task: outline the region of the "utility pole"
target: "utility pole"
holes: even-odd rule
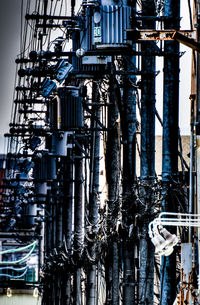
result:
[[[155,52],[155,42],[142,42],[141,49],[144,54],[142,57],[142,72],[143,72],[141,80],[142,85],[141,88],[141,147],[140,170],[140,178],[143,206],[139,208],[141,213],[141,219],[140,246],[139,252],[140,254],[139,281],[139,297],[138,304],[147,304],[147,299],[149,304],[153,304],[154,296],[154,292],[153,288],[154,282],[154,252],[153,245],[148,236],[148,222],[146,222],[146,218],[150,220],[154,212],[154,206],[153,204],[154,200],[152,192],[150,190],[155,180],[155,57],[152,52]],[[142,1],[142,16],[155,16],[155,2],[151,0],[146,1]],[[143,20],[142,25],[144,29],[155,29],[155,20],[147,21]],[[144,220],[143,222],[142,216],[144,216]]]
[[[195,80],[193,78],[192,87],[192,94],[195,93],[195,95],[191,95],[191,119],[193,114],[193,122],[191,121],[191,139],[192,137],[191,143],[195,146],[196,159],[195,157],[196,175],[195,179],[196,187],[195,195],[196,203],[194,209],[198,215],[200,212],[200,187],[199,189],[200,183],[200,176],[199,172],[200,166],[200,71],[199,73],[200,65],[200,56],[199,52],[195,52],[197,53],[193,53],[193,70],[194,74]],[[193,19],[193,24],[196,28],[197,38],[198,43],[200,40],[200,32],[199,27],[200,21],[199,17],[200,11],[200,0],[193,0],[193,10],[194,14]],[[197,263],[198,267],[198,277],[200,277],[200,257],[199,259],[200,250],[198,246],[198,259]],[[200,239],[200,230],[198,227],[197,232],[198,243]],[[200,282],[198,279],[198,291],[200,288]],[[195,135],[196,144],[192,143]],[[192,168],[191,169],[191,181],[192,179]],[[191,166],[193,165],[192,162],[193,161],[191,158]],[[193,88],[196,84],[195,89]],[[193,149],[193,147],[190,148]],[[192,109],[193,106],[193,111]]]
[[[116,232],[112,234],[112,230],[114,231],[116,228],[116,223],[113,217],[114,210],[118,208],[117,206],[119,197],[119,171],[120,167],[119,152],[119,122],[118,124],[119,113],[117,103],[121,98],[119,89],[114,74],[114,67],[113,62],[111,68],[112,72],[110,76],[109,85],[109,92],[108,121],[108,127],[106,149],[106,175],[108,187],[108,216],[107,227],[108,235],[111,236],[110,244],[108,248],[106,256],[106,260],[107,300],[111,300],[111,305],[118,305],[119,301],[119,262],[118,264],[119,256],[119,246],[116,237]]]
[[[65,199],[64,198],[63,215],[64,235],[66,246],[66,251],[68,252],[68,256],[72,254],[72,225],[73,203],[73,169],[72,148],[68,148],[68,155],[65,162],[65,169],[63,177],[63,192]],[[72,271],[69,265],[68,265],[66,269],[67,269],[65,275],[64,275],[62,291],[63,291],[63,300],[64,304],[69,305],[70,305],[71,301],[71,283]]]
[[[89,204],[89,221],[88,225],[90,228],[88,234],[90,238],[88,242],[88,247],[89,255],[92,261],[89,261],[89,266],[87,272],[87,294],[86,299],[87,305],[95,305],[97,301],[96,299],[97,297],[96,289],[97,289],[96,281],[97,277],[97,261],[96,250],[96,241],[98,229],[98,210],[99,188],[99,183],[100,161],[100,130],[98,130],[99,124],[92,118],[91,126],[93,130],[91,136],[91,142],[90,169]],[[92,101],[94,104],[99,103],[99,96],[98,87],[95,81],[93,81],[92,92]],[[96,117],[100,120],[100,116],[101,112],[100,110],[100,106],[93,106],[93,111]]]
[[[178,116],[179,94],[179,43],[176,41],[166,41],[164,44],[164,86],[163,109],[163,152],[162,154],[163,158],[162,165],[163,197],[162,210],[171,212],[176,211],[176,204],[173,199],[169,201],[170,188],[170,184],[172,184],[174,180],[177,181],[178,165]],[[175,300],[176,294],[176,254],[175,251],[168,257],[162,257],[161,270],[161,285],[160,290],[161,296],[161,304],[166,305],[171,303]],[[166,0],[164,8],[164,15],[166,19],[164,23],[165,29],[173,29],[178,30],[180,21],[180,1]]]
[[[64,198],[61,185],[63,184],[63,177],[58,170],[61,166],[60,159],[66,158],[66,143],[67,133],[66,131],[62,131],[62,127],[59,121],[57,121],[57,130],[53,133],[52,138],[52,163],[51,161],[52,166],[51,171],[52,169],[51,179],[53,180],[52,187],[52,224],[53,222],[52,231],[53,238],[52,247],[54,250],[55,248],[57,253],[60,250],[63,244],[63,237],[64,227],[63,216]],[[54,293],[52,297],[54,304],[62,305],[62,275],[58,267],[53,275],[53,289]],[[57,101],[57,109],[59,109],[61,103],[62,97],[59,97]]]
[[[75,150],[75,192],[74,207],[75,211],[74,222],[74,250],[75,254],[74,256],[76,260],[76,268],[74,274],[74,305],[81,305],[82,303],[81,282],[81,273],[82,269],[80,264],[80,260],[82,252],[83,238],[83,210],[84,212],[83,205],[83,165],[82,154],[81,150],[77,147]]]
[[[134,221],[134,210],[130,203],[129,199],[132,193],[133,189],[133,185],[136,175],[136,167],[135,169],[136,161],[136,152],[135,154],[136,145],[136,88],[134,88],[135,81],[135,77],[130,75],[124,78],[123,99],[123,110],[121,114],[122,133],[123,151],[123,170],[122,174],[123,192],[123,208],[124,212],[122,221],[125,228],[129,228]],[[137,284],[135,280],[136,276],[136,261],[134,247],[137,247],[133,243],[128,236],[128,232],[125,233],[123,240],[123,256],[124,264],[123,275],[124,279],[123,294],[123,305],[131,305],[135,304],[135,299]],[[136,61],[135,57],[127,57],[128,62],[125,62],[125,66],[128,71],[134,70],[136,65]],[[134,205],[134,201],[132,204]]]

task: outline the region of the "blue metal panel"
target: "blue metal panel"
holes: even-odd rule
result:
[[[104,5],[95,9],[87,8],[86,21],[85,20],[86,25],[85,29],[82,31],[80,39],[81,43],[81,48],[85,49],[86,51],[94,49],[97,44],[103,44],[108,45],[108,47],[116,46],[116,47],[127,43],[127,39],[126,30],[131,28],[130,27],[131,7],[127,6]],[[97,20],[94,16],[99,13],[100,17],[100,20]]]
[[[58,93],[60,99],[61,115],[61,129],[64,130],[75,128],[83,126],[83,118],[82,103],[82,99],[78,96],[74,96],[73,91],[73,90],[66,88],[59,88]],[[78,88],[74,88],[74,93],[76,90],[78,95],[79,95]]]
[[[104,44],[123,44],[127,43],[126,36],[126,29],[130,28],[131,7],[125,6],[120,7],[118,6],[110,6],[104,5],[106,6],[102,6],[101,14],[102,14],[101,24],[102,30],[102,39],[101,43]]]

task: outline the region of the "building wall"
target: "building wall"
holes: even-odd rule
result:
[[[31,295],[25,295],[20,294],[16,295],[12,294],[14,295],[12,297],[8,297],[5,295],[1,295],[0,298],[0,305],[40,305],[41,303],[41,297],[36,298]]]
[[[156,173],[159,179],[160,177],[161,179],[162,167],[162,136],[156,136],[155,141],[155,163]],[[190,136],[181,136],[182,147],[183,157],[189,167],[190,164],[190,160],[189,156],[190,150]],[[136,164],[137,176],[140,176],[140,165],[138,151],[137,154],[137,160]],[[179,165],[179,171],[181,171],[182,170],[181,161],[179,157],[178,161]],[[140,138],[138,135],[137,142],[138,140],[138,144],[140,147]]]

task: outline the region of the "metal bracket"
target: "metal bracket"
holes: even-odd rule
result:
[[[195,39],[196,37],[196,31],[186,30],[177,31],[175,30],[157,30],[147,29],[141,30],[127,29],[126,31],[128,36],[127,39],[130,40],[154,40],[152,41],[159,40],[172,40],[176,39],[178,33],[179,34],[182,36],[186,37],[190,39]]]
[[[137,41],[158,41],[162,40],[167,41],[171,41],[175,40],[199,52],[200,52],[200,43],[196,41],[196,31],[186,30],[179,30],[181,31],[173,30],[140,30],[128,29],[127,32],[127,38],[128,40]]]

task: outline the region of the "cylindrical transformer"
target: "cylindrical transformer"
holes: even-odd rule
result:
[[[58,89],[57,110],[57,129],[62,130],[71,130],[74,128],[82,127],[83,125],[83,116],[82,103],[82,99],[79,95],[79,88],[77,87],[63,87],[65,88],[60,88]]]

